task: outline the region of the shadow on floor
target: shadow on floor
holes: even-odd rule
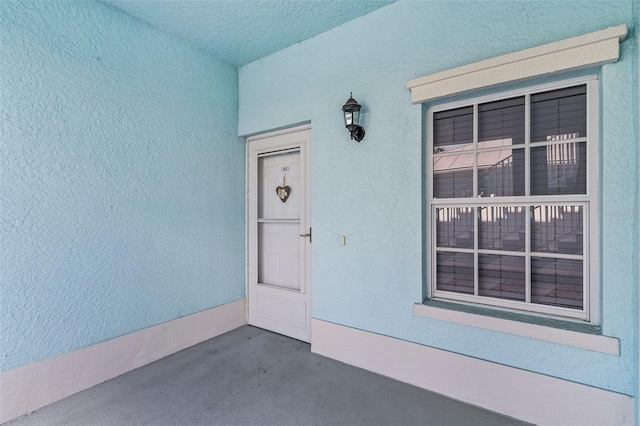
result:
[[[524,423],[348,365],[311,353],[308,344],[250,326],[245,326],[130,372],[67,398],[7,424],[13,426],[44,425],[120,426],[137,425],[171,426],[182,425],[512,425]]]

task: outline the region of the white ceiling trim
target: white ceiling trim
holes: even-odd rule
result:
[[[611,63],[619,59],[619,43],[627,36],[627,26],[623,24],[583,35],[508,54],[411,80],[406,84],[411,93],[412,102],[416,104],[490,87],[505,83],[523,80],[559,72],[563,72]]]

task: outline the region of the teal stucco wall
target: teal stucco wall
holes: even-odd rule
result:
[[[637,160],[638,174],[640,177],[640,2],[635,1],[633,10],[635,21],[636,51],[635,74],[635,91],[637,98],[635,105],[636,143],[637,151],[636,156]],[[635,418],[640,419],[640,322],[640,290],[636,296],[635,311],[637,320],[635,324],[636,326],[636,344],[637,352],[636,373],[635,377],[637,386],[635,404]],[[636,239],[636,251],[635,263],[637,268],[638,286],[640,286],[640,225],[637,230]],[[640,191],[638,191],[636,197],[637,197],[636,208],[636,215],[640,217]]]
[[[173,319],[244,298],[244,142],[237,136],[238,70],[101,2],[37,2],[1,1],[1,133],[1,210],[0,369],[5,371]]]
[[[638,252],[638,163],[637,92],[635,88],[637,56],[632,1],[412,2],[400,1],[240,69],[239,134],[248,135],[307,121],[312,123],[313,267],[313,314],[315,318],[628,395],[637,396]],[[621,44],[620,61],[594,70],[601,82],[601,237],[596,246],[601,254],[601,302],[603,334],[620,339],[621,355],[616,356],[413,316],[412,306],[423,299],[423,241],[422,186],[423,108],[411,103],[406,81],[473,62],[622,24],[633,30]],[[341,108],[351,92],[363,106],[362,123],[367,133],[361,144],[350,141],[342,121]],[[339,235],[347,236],[347,245],[339,245]]]

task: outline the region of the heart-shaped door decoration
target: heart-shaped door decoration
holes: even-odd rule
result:
[[[291,192],[291,188],[288,186],[278,186],[276,189],[276,193],[283,203],[286,202],[289,197]]]
[[[282,186],[278,186],[276,189],[276,193],[283,203],[286,202],[289,197],[291,192],[291,188],[289,186],[285,186],[286,180],[286,174],[284,174],[283,177],[283,181]]]

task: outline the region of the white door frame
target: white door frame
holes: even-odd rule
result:
[[[251,236],[253,222],[251,209],[250,190],[250,176],[251,142],[283,135],[305,131],[311,131],[311,125],[304,125],[248,137],[246,141],[246,190],[245,253],[246,281],[245,288],[247,300],[246,317],[248,324],[250,317],[250,307],[255,301],[250,300],[250,284],[252,268],[258,268],[252,264],[257,262]],[[311,227],[311,137],[308,137],[303,144],[296,142],[290,144],[284,143],[278,146],[277,150],[285,150],[299,147],[304,156],[305,182],[304,217],[300,217],[300,230],[308,233]],[[311,301],[312,297],[311,272],[311,239],[300,237],[306,248],[303,262],[305,267],[304,278],[304,291],[308,297],[306,313],[307,335],[290,336],[310,343],[311,339]],[[253,239],[255,243],[257,237]]]

